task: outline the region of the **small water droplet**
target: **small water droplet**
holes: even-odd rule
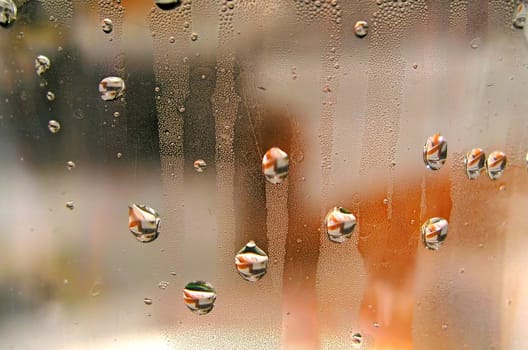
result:
[[[499,187],[499,191],[504,192],[506,189],[506,185],[502,184],[504,185],[500,185]]]
[[[425,247],[431,250],[438,250],[445,240],[447,236],[448,230],[448,222],[444,219],[439,217],[435,217],[428,220],[422,225],[421,230],[421,234],[423,243]]]
[[[470,45],[472,49],[476,49],[480,46],[481,42],[481,40],[478,36],[477,38],[472,39],[470,43]]]
[[[175,43],[175,39],[176,40],[174,36],[172,36],[169,38],[169,42],[171,43]]]
[[[123,80],[119,77],[105,77],[99,84],[99,90],[101,98],[105,101],[110,101],[122,96],[125,91],[125,84]]]
[[[72,161],[68,161],[66,164],[67,169],[70,171],[76,167],[76,163]]]
[[[61,126],[59,122],[55,120],[50,120],[48,123],[48,128],[51,133],[55,133],[54,134],[59,132],[61,128]]]
[[[165,290],[168,287],[169,283],[168,281],[160,281],[158,284],[158,288],[163,289],[161,290]]]
[[[191,38],[192,41],[196,41],[198,38],[198,34],[196,33],[192,33],[190,38]]]
[[[179,112],[182,113],[184,113],[186,109],[185,108],[184,106],[180,106],[179,108]]]
[[[442,326],[442,330],[447,330],[448,326],[447,324],[443,324]]]
[[[447,140],[438,133],[428,138],[424,146],[423,155],[423,160],[427,168],[431,170],[438,170],[442,167],[446,160],[447,156]]]
[[[366,36],[368,32],[368,24],[366,21],[360,20],[361,21],[357,21],[354,26],[354,32],[357,37],[362,38]]]
[[[200,315],[204,315],[209,313],[213,309],[216,298],[216,292],[212,285],[207,282],[203,281],[194,281],[189,283],[184,287],[183,294],[184,301],[187,307],[194,313]]]
[[[263,172],[267,181],[274,184],[278,184],[283,182],[286,178],[288,174],[289,168],[289,158],[287,153],[276,147],[273,147],[266,152],[263,158],[262,162],[262,166]]]
[[[97,281],[92,285],[92,286],[89,292],[92,297],[96,297],[100,295],[102,291],[103,285],[101,282]]]
[[[36,57],[35,62],[35,67],[36,71],[39,76],[43,75],[46,71],[50,69],[51,65],[51,61],[48,57],[43,55],[40,55]]]
[[[71,210],[75,209],[74,208],[74,202],[72,201],[67,201],[66,203],[66,207]]]
[[[418,64],[416,63],[415,62],[412,66],[413,69],[417,69],[418,68]]]
[[[378,322],[374,322],[373,325],[373,327],[378,328],[380,327],[380,324]]]
[[[6,28],[10,26],[15,22],[17,15],[17,7],[13,0],[0,0],[0,26],[4,27]]]
[[[266,253],[256,245],[254,241],[250,241],[239,251],[235,257],[235,265],[240,276],[247,281],[252,282],[260,280],[267,272],[268,261],[268,257]]]
[[[63,282],[64,285],[68,285],[69,283],[68,279],[64,279]]]
[[[148,298],[144,298],[143,301],[145,305],[150,305],[148,306],[152,305],[153,301],[152,303],[152,299]]]
[[[111,19],[107,18],[105,18],[104,20],[103,18],[101,25],[103,32],[108,34],[112,32],[113,28],[113,23]]]
[[[160,216],[155,210],[144,205],[135,205],[129,206],[129,229],[139,242],[148,243],[154,241],[159,235]]]
[[[119,151],[116,155],[116,156],[118,159],[122,158],[123,154],[120,152]]]
[[[207,167],[207,165],[205,161],[201,159],[197,159],[193,164],[194,169],[198,172],[201,173],[205,171]]]
[[[326,214],[324,225],[326,233],[331,241],[337,243],[342,243],[352,236],[354,229],[356,225],[356,218],[350,211],[345,208],[341,207],[334,207]]]
[[[495,180],[501,177],[504,172],[505,168],[507,164],[507,159],[506,154],[500,151],[493,151],[488,157],[486,161],[486,168],[488,175],[490,179]]]
[[[466,154],[464,160],[466,167],[466,173],[469,179],[472,180],[476,179],[480,174],[480,172],[484,170],[485,166],[486,158],[485,154],[483,150],[479,148],[475,148]]]
[[[55,94],[53,92],[49,91],[48,91],[46,95],[46,97],[49,101],[53,101],[55,98]]]
[[[514,12],[513,17],[512,23],[514,28],[521,29],[523,29],[525,26],[527,15],[528,10],[527,9],[527,5],[524,0],[517,5],[517,6]]]
[[[176,276],[176,272],[174,271],[172,271],[171,274],[172,276]]]
[[[390,199],[385,198],[384,200],[383,198],[383,203],[384,205],[388,205],[390,201],[388,200]]]
[[[113,112],[115,113],[113,114],[115,118],[116,118],[120,117],[120,113],[116,111],[117,112]]]
[[[362,344],[363,344],[363,337],[361,333],[355,333],[351,335],[352,341],[352,347],[355,349],[360,349]]]
[[[155,0],[156,5],[161,9],[166,11],[175,9],[176,8],[181,4],[181,1],[179,0]]]

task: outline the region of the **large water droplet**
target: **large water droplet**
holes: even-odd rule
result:
[[[500,151],[493,151],[488,157],[486,161],[486,168],[488,175],[490,179],[495,180],[501,177],[504,171],[507,164],[507,159],[506,154]]]
[[[134,204],[129,207],[129,230],[140,242],[147,243],[154,241],[159,235],[160,215],[153,209],[144,205],[138,205]]]
[[[43,75],[46,71],[50,69],[51,65],[51,61],[48,57],[43,55],[40,55],[36,57],[35,62],[35,67],[36,71],[39,76]]]
[[[17,13],[17,8],[13,0],[0,0],[0,26],[4,27],[8,27],[12,25],[16,19]]]
[[[161,9],[164,10],[170,10],[174,9],[180,5],[182,1],[178,0],[155,0],[156,5]]]
[[[357,37],[362,38],[366,36],[368,32],[368,24],[366,21],[360,20],[361,21],[357,21],[354,26],[354,32]]]
[[[61,126],[59,122],[55,120],[50,120],[48,123],[48,128],[51,133],[55,133],[54,134],[59,132],[61,128]]]
[[[422,240],[426,248],[433,250],[438,250],[445,240],[447,236],[448,228],[448,224],[447,220],[439,217],[435,217],[428,220],[423,224],[421,228],[421,232]]]
[[[184,301],[187,307],[193,312],[199,315],[204,315],[208,313],[213,309],[216,298],[216,292],[212,285],[207,282],[203,281],[194,281],[189,283],[184,287],[183,294]]]
[[[466,154],[464,160],[466,167],[466,173],[469,179],[472,180],[476,179],[480,174],[480,172],[484,170],[485,166],[486,158],[485,154],[483,150],[479,148],[475,148]]]
[[[123,80],[119,77],[105,77],[99,84],[99,91],[103,100],[108,101],[113,100],[124,95],[125,89],[125,84]]]
[[[288,174],[289,164],[289,159],[288,154],[283,151],[279,148],[273,147],[266,152],[263,158],[262,163],[263,172],[266,178],[270,183],[277,184],[283,182],[286,178]]]
[[[206,169],[207,165],[205,161],[201,159],[197,159],[193,164],[194,169],[198,172],[204,172]]]
[[[446,160],[447,156],[447,140],[438,133],[434,135],[429,137],[426,142],[424,146],[423,154],[423,158],[424,162],[428,169],[434,170],[438,170],[442,167]]]
[[[102,20],[101,25],[103,32],[107,33],[111,33],[113,29],[113,23],[111,19],[107,18],[106,18]]]
[[[267,273],[268,257],[266,253],[256,245],[254,241],[250,241],[236,254],[235,261],[236,267],[241,277],[250,282],[254,282],[259,280]]]
[[[351,236],[356,225],[356,217],[348,210],[342,207],[333,207],[327,214],[325,218],[324,227],[329,239],[333,242],[342,243],[346,240]]]
[[[517,6],[514,12],[512,23],[515,28],[519,29],[523,29],[525,25],[528,11],[528,7],[524,0],[522,0]]]

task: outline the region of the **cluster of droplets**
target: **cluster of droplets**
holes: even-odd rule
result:
[[[296,9],[298,18],[307,21],[312,21],[317,20],[321,18],[328,18],[335,22],[335,23],[340,24],[342,20],[342,10],[340,5],[337,0],[295,0]]]
[[[374,24],[381,24],[391,30],[399,30],[409,25],[416,20],[426,21],[422,14],[426,13],[427,8],[425,0],[376,0],[376,4],[378,5],[378,10],[374,14]],[[410,16],[414,14],[414,18]]]

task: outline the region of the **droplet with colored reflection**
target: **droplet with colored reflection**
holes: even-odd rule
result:
[[[521,29],[523,29],[525,25],[528,11],[528,5],[526,2],[526,0],[522,0],[517,6],[514,11],[512,23],[514,28]]]
[[[212,285],[207,282],[203,281],[193,281],[186,285],[183,291],[183,295],[184,301],[187,307],[194,313],[200,315],[204,315],[208,313],[213,309],[216,298],[216,292]]]
[[[507,164],[507,159],[506,154],[500,151],[493,151],[488,157],[486,161],[486,168],[488,175],[490,179],[495,180],[501,177],[504,171]]]
[[[110,101],[115,99],[124,95],[125,89],[125,84],[123,80],[119,77],[105,77],[99,84],[99,90],[101,98],[105,101]]]
[[[342,243],[350,238],[356,225],[356,217],[348,210],[342,207],[333,207],[327,214],[325,218],[324,227],[329,239],[333,242]]]
[[[103,32],[109,34],[107,33],[111,33],[113,29],[113,23],[111,19],[107,18],[106,18],[102,20],[101,25]]]
[[[438,133],[434,135],[429,137],[426,142],[424,146],[423,155],[423,160],[427,168],[433,170],[438,170],[442,167],[446,160],[447,156],[447,140]]]
[[[268,182],[275,184],[278,184],[284,181],[288,175],[289,167],[289,159],[288,154],[277,147],[273,147],[266,152],[263,158],[262,162],[262,166],[263,172]]]
[[[355,349],[360,349],[363,343],[363,337],[361,333],[356,333],[352,334],[352,347]]]
[[[50,69],[51,65],[51,61],[48,57],[43,55],[40,55],[36,57],[35,62],[35,67],[36,71],[39,76],[43,75],[46,71]]]
[[[12,25],[16,19],[17,13],[17,7],[13,0],[0,0],[0,26],[4,27],[8,27]]]
[[[200,173],[205,171],[207,167],[207,165],[205,161],[201,159],[197,159],[193,164],[194,169],[198,172],[200,172]]]
[[[472,180],[476,179],[484,169],[485,167],[486,158],[485,154],[483,150],[479,148],[475,148],[466,154],[464,160],[466,167],[466,173],[469,179]]]
[[[241,277],[250,282],[254,282],[259,280],[266,274],[268,265],[268,257],[266,253],[256,245],[254,241],[250,241],[238,252],[235,258],[235,265]]]
[[[138,205],[134,204],[129,207],[129,229],[139,242],[148,243],[154,241],[159,235],[160,215],[153,209],[144,205]]]
[[[425,247],[431,250],[438,250],[445,240],[447,236],[448,228],[448,224],[447,220],[439,217],[435,217],[428,220],[422,225],[421,230],[421,234],[423,243]]]
[[[368,33],[368,24],[366,21],[360,20],[361,21],[357,21],[354,26],[354,32],[357,37],[361,38],[365,37]]]
[[[164,10],[170,10],[174,9],[180,5],[182,1],[178,0],[155,0],[156,5],[161,9]]]
[[[50,120],[48,123],[48,128],[50,132],[54,134],[59,132],[61,128],[61,126],[59,122],[55,120]]]

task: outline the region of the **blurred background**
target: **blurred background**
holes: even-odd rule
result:
[[[511,26],[518,1],[332,0],[180,0],[168,11],[157,6],[153,0],[14,0],[19,12],[11,26],[0,28],[0,220],[2,224],[0,255],[0,349],[527,349],[528,341],[523,333],[528,317],[526,264],[528,188],[527,160],[528,142],[528,48],[526,31]],[[463,156],[475,147],[506,152],[509,162],[502,178],[492,182],[485,173],[471,182],[465,174]],[[244,281],[235,271],[234,256],[251,239],[269,254],[268,274],[255,284]],[[129,204],[149,205],[161,215],[160,238],[146,245],[137,241],[127,228]],[[328,241],[322,226],[327,211],[335,206],[346,206],[359,220],[352,239],[340,245]],[[182,288],[192,280],[207,280],[217,289],[214,311],[201,317],[190,312],[182,301]],[[261,172],[262,155],[274,145],[290,154],[289,180],[279,185],[267,184]],[[426,138],[439,132],[448,140],[448,160],[439,172],[426,169],[421,157]],[[450,221],[446,243],[437,251],[426,250],[420,240],[421,223],[438,215]],[[107,76],[121,77],[126,85],[125,97],[106,102],[100,98],[98,83]],[[50,69],[40,76],[35,71],[35,58],[41,54],[51,59]],[[368,33],[363,39],[354,34],[354,23],[368,21]],[[199,158],[208,163],[204,172],[196,172],[192,164]],[[61,123],[57,134],[47,129],[50,119]],[[103,19],[111,19],[112,29],[103,31]]]

